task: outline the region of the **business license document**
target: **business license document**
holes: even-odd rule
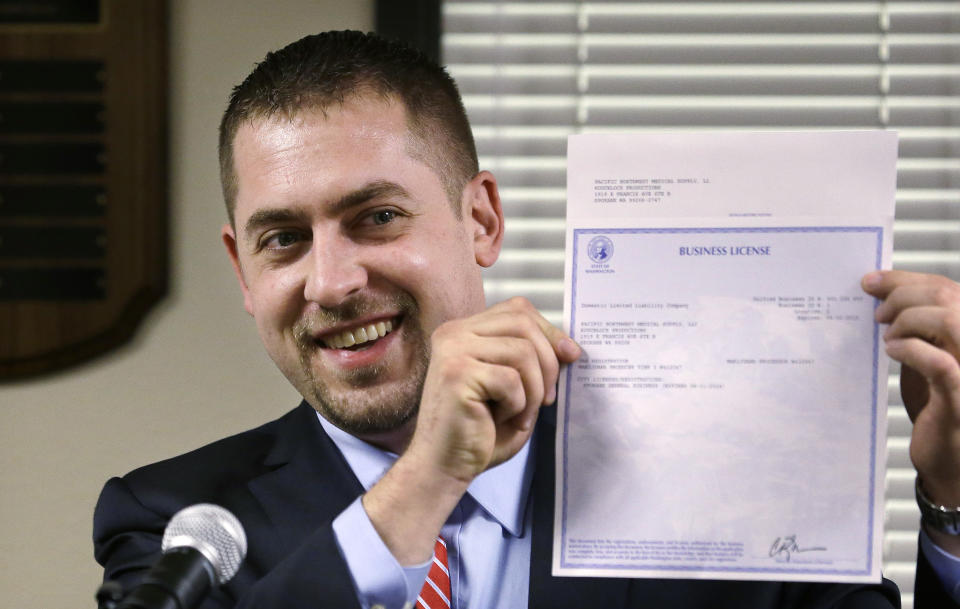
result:
[[[860,277],[871,270],[890,267],[897,136],[889,132],[574,135],[569,142],[564,329],[584,348],[584,355],[561,374],[558,419],[554,575],[867,582],[880,580],[885,464],[887,362],[873,313],[876,302],[860,290]]]

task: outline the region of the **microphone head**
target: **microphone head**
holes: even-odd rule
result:
[[[224,584],[236,574],[247,551],[247,542],[245,533],[239,521],[231,512],[220,506],[212,504],[195,504],[179,511],[172,517],[165,530],[162,542],[163,552],[180,547],[191,547],[202,553],[212,565],[216,574],[216,585]]]

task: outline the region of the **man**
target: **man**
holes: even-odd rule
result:
[[[119,579],[128,589],[159,556],[159,538],[170,516],[185,505],[207,501],[226,506],[242,520],[251,547],[239,574],[207,601],[208,607],[410,607],[420,592],[433,602],[450,591],[423,587],[435,555],[450,579],[454,607],[893,607],[900,601],[891,582],[876,586],[551,577],[553,458],[552,404],[560,366],[576,360],[581,349],[521,298],[486,308],[480,272],[497,259],[503,236],[503,216],[494,175],[478,169],[473,141],[455,85],[443,71],[412,50],[353,31],[310,36],[269,55],[235,91],[221,125],[221,174],[230,221],[221,233],[250,312],[269,355],[303,396],[305,403],[276,422],[107,482],[95,514],[95,551],[108,579]],[[912,453],[930,499],[960,506],[960,383],[958,309],[960,287],[942,278],[904,273],[869,274],[864,289],[885,300],[877,314],[887,324],[888,351],[918,372],[904,375],[906,396],[916,420]],[[918,602],[948,603],[940,581],[921,558]],[[956,537],[940,535],[939,546],[960,554]],[[923,555],[939,553],[943,551],[928,543]]]

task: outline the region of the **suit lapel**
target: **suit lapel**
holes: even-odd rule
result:
[[[250,539],[250,548],[261,548],[266,554],[258,559],[268,569],[301,544],[304,538],[322,525],[330,522],[363,492],[363,488],[330,438],[325,434],[314,410],[305,402],[278,422],[277,439],[264,461],[267,472],[249,481],[247,486],[259,505],[268,525],[247,528],[264,539]],[[580,609],[593,606],[612,607],[625,606],[629,579],[552,577],[555,410],[547,407],[541,411],[535,446],[535,469],[532,482],[533,512],[529,602],[529,609]]]
[[[275,563],[299,545],[305,537],[322,525],[330,522],[364,491],[362,487],[336,447],[323,430],[312,407],[305,402],[281,420],[275,445],[264,461],[270,471],[250,481],[247,486],[261,506],[275,536],[271,543],[257,545],[268,549],[272,556],[266,558],[268,563]]]
[[[554,507],[556,410],[551,407],[541,410],[535,447],[535,471],[532,484],[533,516],[529,601],[529,609],[555,609],[593,607],[621,607],[625,605],[630,580],[613,578],[552,577]]]

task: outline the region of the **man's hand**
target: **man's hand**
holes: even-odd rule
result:
[[[960,506],[960,285],[944,277],[903,271],[887,271],[867,274],[863,280],[864,291],[884,301],[876,308],[876,320],[890,325],[884,335],[887,354],[902,363],[901,392],[908,413],[914,425],[910,445],[911,459],[923,483],[925,492],[933,502],[949,506]],[[960,554],[960,540],[935,536],[936,541],[944,548]]]
[[[578,359],[581,349],[564,333],[550,324],[525,298],[514,298],[473,316],[442,324],[431,336],[431,359],[425,381],[414,434],[405,452],[383,479],[364,496],[364,506],[379,534],[401,564],[414,564],[430,558],[435,536],[471,482],[478,474],[514,456],[531,436],[540,407],[554,401],[560,365]]]
[[[431,362],[427,375],[415,432],[407,452],[438,474],[469,484],[476,475],[516,454],[532,433],[540,406],[554,402],[560,364],[574,361],[581,353],[575,343],[541,316],[525,298],[515,298],[472,317],[445,323],[432,336]]]

